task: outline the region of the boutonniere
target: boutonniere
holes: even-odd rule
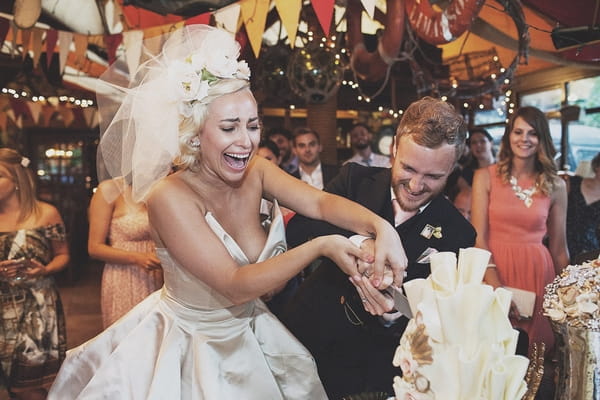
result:
[[[420,234],[424,237],[428,239],[429,239],[433,236],[437,239],[441,239],[442,237],[442,226],[436,227],[429,224],[426,224]]]

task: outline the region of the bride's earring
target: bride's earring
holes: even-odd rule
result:
[[[201,148],[200,147],[200,141],[198,137],[196,136],[189,140],[189,145],[194,148],[197,149]]]

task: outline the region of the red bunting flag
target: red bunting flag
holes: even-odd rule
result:
[[[311,0],[311,3],[326,37],[328,37],[332,19],[334,8],[335,0]]]
[[[107,49],[108,61],[111,65],[116,59],[116,52],[118,47],[122,41],[122,33],[117,33],[119,34],[107,35],[105,37],[105,41]]]
[[[209,12],[192,17],[185,20],[185,25],[200,24],[204,24],[208,25],[210,21],[212,14],[213,13]]]
[[[46,60],[48,69],[49,69],[51,64],[55,48],[58,38],[58,31],[51,29],[50,29],[46,31]]]

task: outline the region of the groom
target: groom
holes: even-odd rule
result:
[[[436,251],[453,251],[474,246],[476,231],[442,194],[446,182],[465,146],[466,127],[462,118],[450,104],[428,97],[414,103],[406,110],[397,130],[391,168],[370,168],[351,163],[343,167],[339,175],[326,187],[327,191],[346,197],[365,206],[394,224],[400,236],[409,261],[405,280],[426,277],[431,273],[427,255]],[[291,332],[305,345],[315,358],[320,377],[330,399],[340,399],[345,395],[380,391],[392,395],[393,377],[401,374],[400,369],[392,366],[392,359],[400,338],[408,322],[407,318],[396,312],[387,313],[382,316],[374,316],[367,312],[355,288],[346,276],[327,259],[305,281],[287,307],[282,320]],[[332,226],[297,215],[287,225],[288,244],[292,247],[318,236],[334,233],[350,234]],[[390,301],[382,294],[378,300],[380,306],[392,311]]]

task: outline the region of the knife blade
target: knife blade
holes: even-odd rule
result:
[[[394,302],[395,309],[400,312],[409,319],[413,316],[408,299],[404,294],[402,288],[394,287],[395,286],[390,286],[384,290],[391,296]]]

